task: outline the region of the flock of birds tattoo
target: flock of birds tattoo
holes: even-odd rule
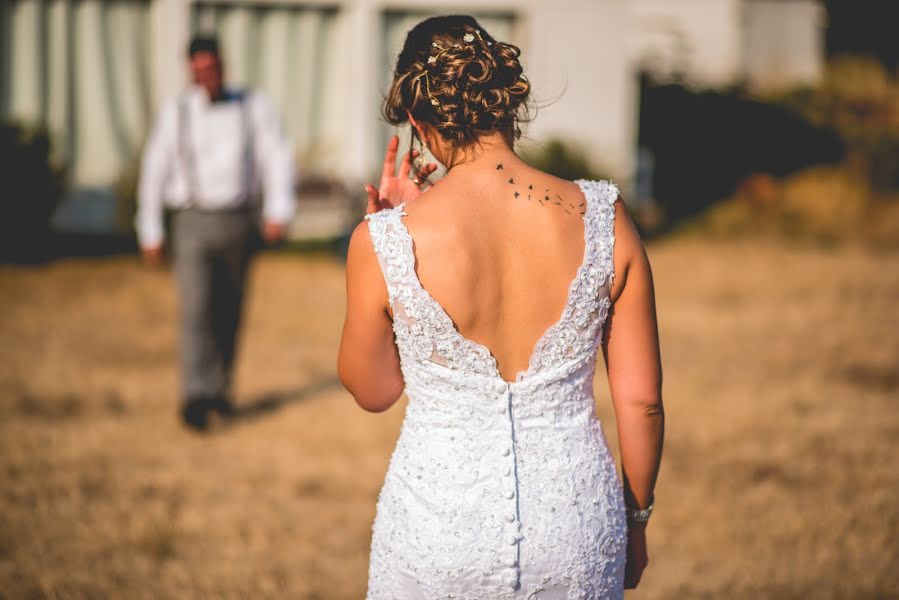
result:
[[[585,214],[586,209],[583,201],[576,207],[571,201],[567,201],[558,194],[553,192],[551,197],[549,188],[547,188],[541,193],[535,192],[533,184],[527,185],[527,192],[526,197],[527,201],[537,200],[541,206],[552,205],[560,206],[568,215],[578,211],[581,215]],[[523,195],[516,186],[513,191],[513,196],[516,200]],[[510,177],[507,182],[513,186],[516,185],[514,177]],[[499,163],[496,167],[497,172],[504,169],[503,164]]]

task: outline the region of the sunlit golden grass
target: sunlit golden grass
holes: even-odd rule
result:
[[[873,191],[865,178],[846,165],[832,167],[814,167],[780,179],[762,173],[748,178],[730,198],[709,208],[703,215],[687,224],[685,230],[723,239],[744,236],[755,238],[765,235],[780,239],[834,243],[851,242],[873,248],[899,249],[899,195]]]
[[[133,259],[70,260],[38,268],[0,268],[0,596],[12,598],[363,598],[370,531],[377,496],[402,417],[404,403],[379,416],[363,412],[335,382],[334,366],[343,308],[343,265],[329,258],[267,255],[255,267],[237,386],[244,417],[204,437],[185,432],[176,421],[175,296],[168,272],[142,270]],[[651,562],[636,598],[888,598],[899,594],[897,437],[899,432],[899,253],[869,251],[852,245],[804,246],[748,237],[736,243],[680,237],[651,245],[662,335],[668,432],[655,514],[649,529]],[[597,380],[598,412],[613,444],[614,420],[604,379]]]

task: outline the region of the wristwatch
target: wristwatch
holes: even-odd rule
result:
[[[628,521],[636,523],[646,523],[649,519],[652,513],[654,504],[650,504],[646,509],[634,509],[626,506],[626,514]]]

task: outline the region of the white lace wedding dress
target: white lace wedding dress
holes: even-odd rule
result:
[[[610,182],[577,180],[586,197],[584,258],[572,283],[561,319],[544,333],[533,351],[528,368],[512,382],[503,381],[490,350],[462,336],[444,310],[423,288],[414,269],[413,241],[403,222],[403,205],[366,216],[386,282],[394,315],[394,329],[409,401],[402,428],[378,501],[371,550],[367,600],[456,599],[602,599],[623,597],[626,529],[622,487],[594,408],[593,381],[598,347],[610,305],[609,292],[613,275],[614,205],[619,190]]]

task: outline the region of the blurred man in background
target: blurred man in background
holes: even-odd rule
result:
[[[181,415],[186,426],[204,431],[212,410],[225,415],[232,411],[231,382],[247,269],[258,231],[258,191],[263,189],[262,236],[268,244],[280,241],[294,212],[294,172],[292,146],[271,103],[259,93],[226,88],[217,39],[203,36],[190,41],[188,56],[193,86],[164,105],[146,145],[138,191],[137,232],[144,260],[153,266],[161,263],[164,236],[163,219],[164,205],[173,209],[172,230],[175,272],[180,296],[180,346],[183,397]]]

